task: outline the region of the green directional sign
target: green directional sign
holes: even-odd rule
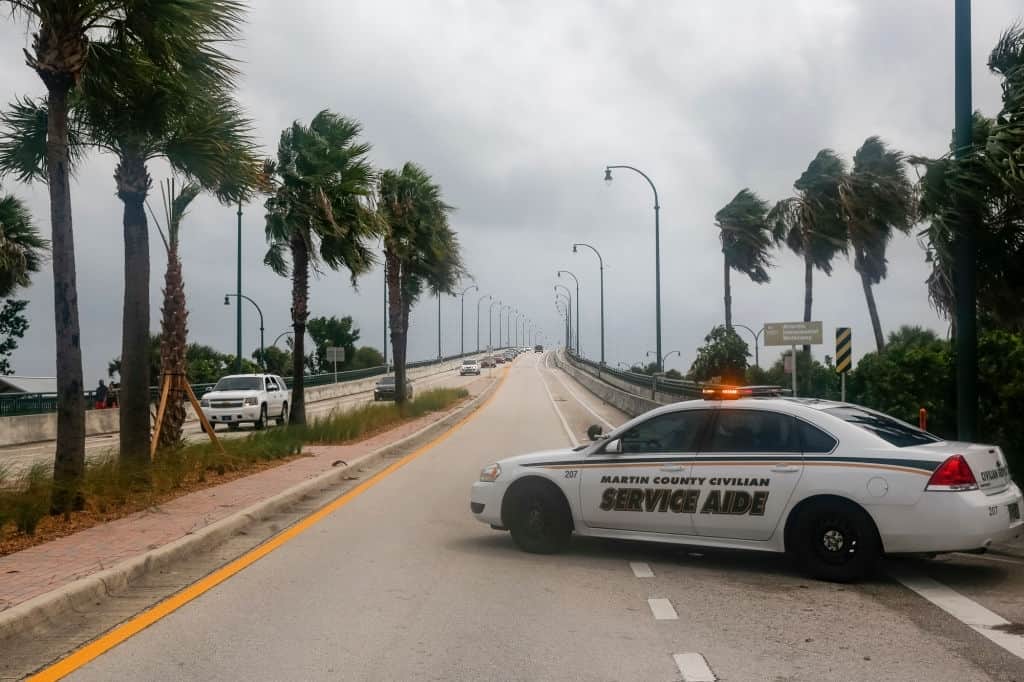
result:
[[[852,366],[852,330],[848,327],[838,327],[836,330],[836,355],[835,368],[837,373],[844,374],[848,372]]]

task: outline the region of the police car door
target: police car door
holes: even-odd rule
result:
[[[797,421],[789,415],[764,409],[729,407],[718,410],[708,438],[694,462],[692,476],[698,479],[701,492],[699,506],[693,518],[696,531],[701,536],[755,540],[768,540],[779,525],[782,514],[803,472],[803,462]]]
[[[694,534],[691,515],[699,491],[689,483],[691,463],[696,454],[698,444],[710,420],[710,410],[699,409],[662,413],[634,426],[590,455],[582,468],[580,485],[583,519],[591,527],[665,533]]]

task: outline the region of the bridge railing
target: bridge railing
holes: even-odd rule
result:
[[[578,368],[597,376],[607,376],[612,377],[636,387],[643,394],[659,393],[666,394],[683,399],[697,398],[701,397],[701,384],[686,380],[673,379],[663,376],[657,376],[610,367],[599,363],[571,352],[566,352],[568,359]]]
[[[55,412],[57,408],[57,393],[19,393],[17,394],[0,394],[0,417],[39,414]],[[393,370],[393,365],[381,366],[360,369],[306,375],[303,386],[312,387],[359,380],[385,374]],[[464,357],[478,355],[475,351],[464,354],[457,354],[438,359],[421,360],[407,363],[408,370],[458,360]],[[215,383],[196,383],[191,385],[194,392],[199,398],[214,387]],[[85,391],[86,409],[93,409],[95,402],[95,391]],[[159,398],[159,387],[150,387],[150,400],[156,402]],[[291,389],[293,381],[291,375],[283,377],[287,386]]]

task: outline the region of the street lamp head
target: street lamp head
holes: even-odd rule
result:
[[[604,179],[605,183],[609,184],[611,183],[613,178],[612,179],[611,169],[608,167],[606,167],[605,172]]]
[[[577,253],[577,244],[573,244],[572,248],[572,252],[575,253]]]
[[[229,298],[228,294],[227,296],[226,294],[224,297],[224,305],[226,306],[230,305]]]

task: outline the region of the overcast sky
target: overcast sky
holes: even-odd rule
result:
[[[792,184],[820,148],[831,146],[847,158],[873,133],[908,153],[939,156],[947,149],[953,118],[953,0],[795,0],[767,3],[756,0],[537,2],[352,0],[342,3],[253,1],[237,56],[244,62],[240,92],[266,153],[274,152],[282,128],[326,108],[361,121],[376,165],[387,169],[412,159],[429,169],[457,210],[452,219],[479,293],[490,294],[528,315],[554,341],[562,332],[552,293],[559,268],[580,276],[582,349],[590,358],[599,356],[598,262],[591,252],[571,253],[574,240],[595,244],[605,257],[607,360],[635,362],[655,346],[653,199],[643,178],[620,170],[609,187],[601,179],[608,163],[634,164],[652,176],[661,197],[663,351],[681,350],[667,365],[686,371],[709,328],[722,322],[722,264],[713,214],[744,186],[773,202],[792,194]],[[120,350],[122,275],[121,205],[114,193],[112,157],[94,154],[72,184],[86,385],[93,385]],[[235,287],[235,211],[203,196],[184,221],[182,244],[192,340],[235,352],[234,310],[223,305],[223,295]],[[924,282],[928,272],[918,240],[901,236],[889,248],[890,277],[875,290],[884,330],[916,323],[946,334],[947,324],[929,307]],[[800,320],[803,301],[803,265],[792,253],[778,252],[770,284],[760,286],[733,275],[734,321],[756,328],[768,321]],[[853,326],[855,358],[872,349],[870,324],[859,280],[849,261],[840,260],[831,279],[816,272],[813,318],[824,322],[826,344],[815,348],[817,356],[834,353],[830,339],[836,326]],[[378,269],[351,287],[346,273],[329,273],[311,284],[312,315],[353,315],[365,344],[381,347],[383,339],[383,275]],[[267,343],[289,328],[290,284],[261,265],[265,248],[262,205],[243,207],[243,287],[265,313]],[[984,65],[997,36],[1023,13],[1017,0],[974,2],[974,106],[991,115],[999,108],[999,86]],[[46,270],[27,292],[31,328],[13,359],[17,374],[53,376],[54,368],[52,278]],[[30,42],[23,25],[0,22],[0,81],[5,99],[42,93],[42,83],[24,64],[21,50]],[[424,299],[412,313],[409,358],[433,357],[437,350],[437,299]],[[27,200],[43,233],[50,233],[45,186],[27,187],[8,180],[2,187]],[[444,354],[459,351],[459,301],[447,296],[442,302]],[[152,328],[157,332],[165,254],[153,233]],[[465,347],[476,347],[477,291],[466,296]],[[247,354],[258,346],[258,321],[251,305],[244,310],[244,345]],[[151,165],[154,181],[167,177],[164,165]],[[480,333],[487,344],[487,300]],[[762,349],[762,365],[778,351]],[[150,199],[160,213],[159,192]]]

